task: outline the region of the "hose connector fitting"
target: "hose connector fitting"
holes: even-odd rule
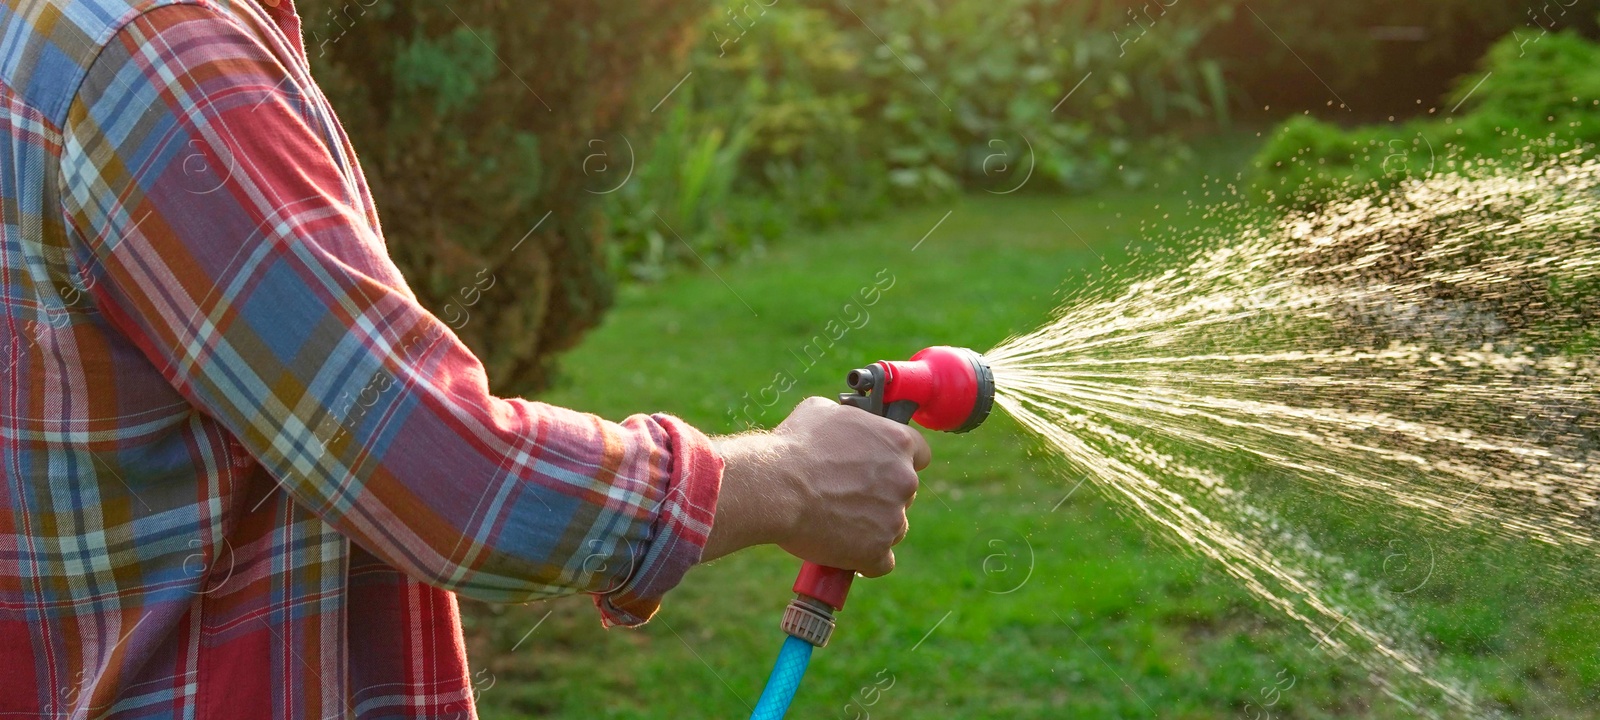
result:
[[[815,647],[826,647],[834,629],[833,609],[823,602],[804,595],[799,595],[786,607],[781,623],[782,631]]]

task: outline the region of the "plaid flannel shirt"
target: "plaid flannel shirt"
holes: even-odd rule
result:
[[[331,109],[311,78],[291,0],[0,0],[0,99],[8,142],[0,153],[0,474],[0,718],[431,718],[475,715],[454,592],[490,601],[519,602],[575,591],[594,592],[606,623],[642,623],[701,554],[720,487],[721,462],[704,435],[668,415],[636,416],[620,424],[533,402],[491,396],[482,366],[445,325],[421,307],[388,256],[361,169]]]

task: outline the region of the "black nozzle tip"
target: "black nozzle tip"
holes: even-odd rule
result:
[[[848,387],[863,393],[873,390],[875,382],[874,375],[871,368],[859,368],[850,371],[847,375],[846,382]]]
[[[964,433],[976,428],[984,422],[992,411],[995,392],[993,372],[985,360],[977,352],[964,348],[976,378],[977,392],[973,408],[966,421],[952,432],[957,433]]]

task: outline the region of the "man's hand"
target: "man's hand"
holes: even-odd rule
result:
[[[893,546],[904,538],[908,528],[906,513],[918,487],[916,471],[928,466],[932,453],[920,433],[908,426],[820,397],[807,398],[774,431],[723,438],[716,444],[726,463],[714,524],[702,559],[710,560],[751,545],[774,543],[802,559],[830,566],[853,569],[870,578],[886,574],[894,568]]]

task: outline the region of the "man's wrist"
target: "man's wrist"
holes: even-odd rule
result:
[[[797,483],[792,481],[785,463],[782,438],[765,432],[757,432],[713,439],[713,446],[724,462],[722,485],[715,517],[702,559],[708,561],[747,547],[765,544],[781,544],[791,536],[798,522],[801,499],[797,497]]]

